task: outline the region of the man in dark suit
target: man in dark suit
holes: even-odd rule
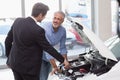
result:
[[[37,22],[41,22],[44,18],[46,14],[49,9],[48,6],[42,3],[36,3],[33,7],[31,16],[26,18],[17,18],[14,22],[11,28],[11,29],[8,34],[5,41],[6,53],[7,58],[8,56],[7,65],[12,69],[14,76],[15,80],[39,80],[39,75],[43,52],[43,50],[44,50],[54,57],[59,61],[62,63],[64,63],[66,68],[69,66],[69,63],[59,54],[58,53],[49,43],[45,37],[45,33],[44,29],[37,25]]]

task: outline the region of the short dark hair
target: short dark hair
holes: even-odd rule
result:
[[[32,14],[31,15],[35,17],[36,17],[41,13],[43,16],[46,15],[46,14],[49,9],[50,8],[46,5],[40,2],[35,4],[34,5],[32,9]]]

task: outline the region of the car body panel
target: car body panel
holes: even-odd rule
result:
[[[98,49],[99,52],[100,52],[101,55],[107,58],[117,61],[116,57],[114,56],[114,54],[107,48],[107,46],[105,46],[104,42],[102,40],[100,40],[100,38],[96,35],[91,30],[86,27],[84,25],[82,25],[83,29],[82,31],[79,29],[79,27],[76,26],[73,27],[80,33],[81,32],[81,34],[83,34],[85,38],[86,37],[86,39],[85,40],[87,40],[87,42],[94,46],[95,48]],[[79,19],[75,19],[74,22],[78,23],[78,24],[80,24],[80,20]],[[82,32],[83,31],[83,32]]]

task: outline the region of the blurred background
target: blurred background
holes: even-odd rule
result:
[[[74,19],[80,19],[81,23],[94,32],[103,42],[107,40],[111,37],[117,35],[116,28],[117,30],[118,22],[118,17],[120,14],[119,6],[117,0],[1,0],[0,5],[0,69],[3,69],[7,67],[5,65],[6,61],[5,53],[4,42],[5,38],[14,20],[18,17],[27,17],[31,15],[31,11],[33,4],[37,2],[41,2],[49,6],[50,10],[48,12],[46,18],[42,21],[50,21],[52,20],[52,16],[54,12],[60,10],[66,13],[66,15]],[[71,24],[66,18],[63,24],[65,27],[67,31],[67,34],[66,45],[68,49],[69,55],[79,54],[79,52],[85,52],[87,47],[88,47],[82,40],[80,36],[72,29]]]

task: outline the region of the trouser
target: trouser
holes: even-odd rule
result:
[[[13,71],[14,79],[17,80],[39,80],[39,75],[35,75],[25,74],[18,72],[14,70],[11,71]]]
[[[41,68],[40,73],[40,79],[38,80],[47,80],[50,72],[51,72],[52,68],[50,62],[48,62],[44,60],[42,60]]]

